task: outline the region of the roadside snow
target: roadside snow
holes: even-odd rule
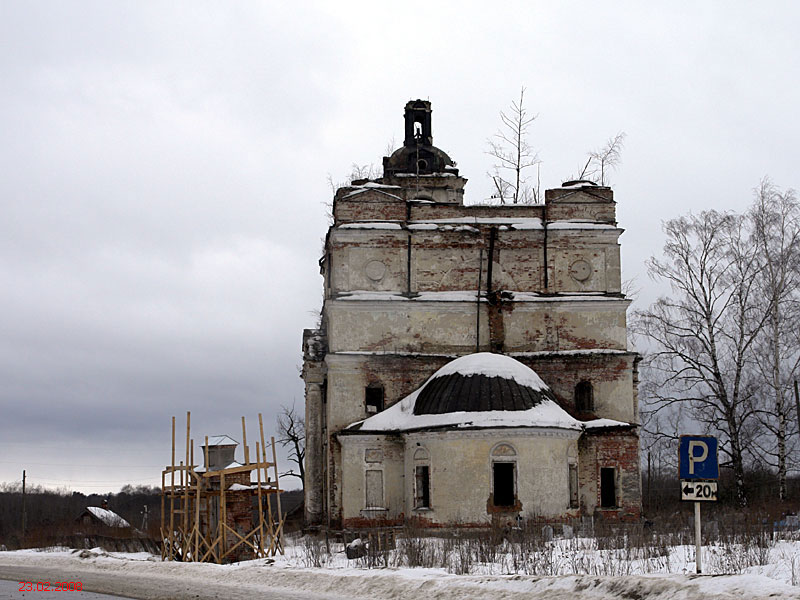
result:
[[[497,564],[480,564],[471,575],[454,575],[442,569],[396,567],[369,569],[363,567],[363,561],[345,559],[342,544],[335,544],[325,567],[306,566],[309,556],[302,540],[287,544],[287,555],[227,565],[161,562],[158,557],[145,554],[106,553],[99,549],[79,551],[68,550],[0,552],[0,568],[7,573],[14,567],[40,567],[54,570],[69,570],[76,579],[89,575],[106,577],[110,582],[119,582],[118,593],[140,598],[153,598],[167,585],[177,585],[200,598],[211,597],[204,592],[213,587],[226,586],[254,597],[273,597],[281,590],[355,598],[417,600],[421,597],[443,600],[523,600],[611,599],[632,598],[655,600],[732,600],[737,598],[783,600],[800,598],[799,588],[789,586],[790,565],[800,559],[800,542],[783,542],[784,559],[776,558],[774,564],[751,569],[740,575],[694,575],[691,571],[688,550],[683,547],[673,548],[673,557],[667,556],[662,566],[663,573],[640,574],[638,563],[613,559],[600,563],[615,574],[569,574],[546,576],[504,574],[504,568]],[[571,563],[564,558],[562,568],[567,572]]]

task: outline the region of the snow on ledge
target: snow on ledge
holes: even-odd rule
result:
[[[610,224],[593,222],[579,221],[555,221],[547,224],[548,230],[588,230],[592,229],[597,230],[614,230],[623,231],[618,226]]]
[[[584,422],[583,425],[585,429],[598,429],[620,427],[627,427],[631,426],[631,423],[622,422],[610,419],[604,418],[596,419]]]
[[[252,490],[257,489],[257,486],[249,486],[238,483],[234,483],[226,489],[229,491],[248,491]]]
[[[409,229],[415,228],[422,229],[422,225],[427,226],[434,225],[441,226],[457,224],[468,224],[472,225],[483,224],[497,224],[506,225],[514,229],[525,230],[532,230],[543,229],[542,220],[538,217],[516,217],[512,216],[498,217],[487,217],[466,216],[462,217],[457,217],[438,219],[430,219],[423,221],[414,222],[409,225]]]
[[[344,224],[338,226],[339,229],[361,229],[384,230],[400,230],[402,229],[401,225],[397,223],[381,222],[357,222]]]
[[[633,353],[628,350],[604,348],[588,348],[586,349],[558,350],[535,351],[525,352],[509,352],[508,355],[514,357],[541,357],[553,355],[573,355],[577,356],[586,355],[625,355]]]
[[[396,291],[353,290],[340,292],[333,300],[354,301],[401,301],[424,302],[476,302],[476,290],[459,290],[435,292],[422,292],[410,297]],[[594,301],[599,302],[628,302],[627,299],[617,296],[609,296],[602,292],[589,292],[581,294],[568,294],[543,296],[533,292],[525,292],[509,291],[512,296],[509,301],[518,302],[571,302],[575,301],[586,302]],[[481,296],[480,301],[485,302],[485,297]]]

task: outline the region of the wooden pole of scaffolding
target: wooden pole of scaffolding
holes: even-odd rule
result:
[[[161,523],[160,530],[161,552],[162,562],[165,558],[166,547],[165,540],[165,471],[162,471],[161,480]]]
[[[185,460],[185,475],[184,479],[182,508],[183,508],[182,520],[183,524],[183,538],[182,542],[183,552],[183,559],[185,562],[189,547],[189,523],[190,509],[189,505],[190,501],[189,490],[190,447],[190,411],[187,411],[186,420],[186,437]]]
[[[244,416],[241,417],[242,427],[243,446],[244,452],[244,456],[245,464],[250,464],[249,455],[249,450],[247,444],[245,418]]]
[[[172,420],[172,442],[171,463],[171,467],[170,471],[171,475],[170,494],[170,526],[168,539],[169,541],[169,552],[170,560],[174,560],[174,498],[175,476],[175,418],[173,415]]]
[[[259,412],[259,428],[261,444],[261,453],[262,451],[261,461],[264,465],[264,473],[265,485],[270,486],[267,467],[265,438],[263,428],[263,421],[262,414]],[[271,538],[274,532],[273,523],[273,518],[271,510],[271,494],[268,489],[267,494],[268,534]],[[272,545],[270,542],[270,548]]]
[[[227,522],[226,513],[226,500],[225,475],[223,471],[220,475],[220,527],[219,529],[221,538],[220,539],[219,563],[221,564],[223,555],[225,554],[227,533],[226,533]]]
[[[261,482],[262,482],[261,473],[260,449],[258,440],[256,443],[256,461],[258,464],[258,468],[256,469],[257,475],[257,489],[258,505],[259,527],[259,533],[258,556],[260,559],[264,554],[263,548],[264,548],[263,540],[264,530],[264,525]]]
[[[211,498],[207,493],[205,503],[205,512],[207,532],[205,539],[210,541],[206,543],[211,543],[213,548],[213,540],[215,536],[212,535],[211,528],[211,517],[210,510]],[[208,453],[208,435],[205,436],[204,459],[205,472],[207,473],[209,468]]]
[[[277,464],[276,448],[275,443],[274,436],[271,436],[271,440],[273,459],[273,467],[275,475],[277,514],[277,521],[278,525],[274,534],[275,538],[275,547],[283,556],[284,552],[283,550],[282,535],[283,519],[281,505],[281,494],[278,469]]]
[[[194,514],[194,525],[192,530],[194,534],[193,539],[194,540],[192,557],[193,561],[197,561],[197,555],[199,548],[199,529],[200,521],[199,517],[200,503],[200,479],[197,475],[194,468],[195,463],[194,454],[194,441],[192,438],[191,443],[191,472],[196,483],[196,488]]]
[[[179,546],[180,557],[181,561],[186,561],[186,534],[184,526],[184,517],[185,513],[184,506],[184,481],[185,469],[183,459],[179,463],[179,481],[177,493],[178,503],[179,507],[177,511],[178,517],[178,532],[177,542]]]
[[[271,437],[272,452],[273,458],[273,466],[275,474],[275,480],[277,495],[277,500],[278,520],[280,521],[282,518],[280,491],[279,477],[277,465],[277,458],[276,453],[275,442],[274,437]]]

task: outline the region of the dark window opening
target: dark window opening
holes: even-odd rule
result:
[[[430,508],[430,473],[429,466],[417,466],[415,469],[415,480],[416,484],[415,495],[415,508]]]
[[[424,159],[419,159],[417,162],[417,166],[419,170],[424,170],[427,168],[428,164],[426,160]]]
[[[578,412],[590,412],[594,411],[593,390],[591,383],[587,381],[582,381],[575,387],[575,407]]]
[[[383,387],[377,386],[370,386],[365,389],[365,402],[366,412],[369,414],[375,414],[382,411],[384,408],[384,392]]]
[[[570,499],[569,508],[577,508],[579,505],[578,471],[576,464],[569,464],[569,487]]]
[[[510,462],[498,462],[493,464],[493,497],[495,506],[513,506],[515,501],[514,484],[514,463]]]
[[[617,507],[616,488],[616,468],[601,468],[600,486],[601,504],[601,508],[613,508]]]

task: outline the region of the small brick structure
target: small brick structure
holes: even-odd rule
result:
[[[243,462],[235,460],[238,442],[225,435],[206,437],[202,450],[204,466],[194,465],[194,444],[190,437],[190,416],[187,412],[186,460],[175,465],[175,420],[173,416],[173,443],[172,464],[162,472],[162,560],[174,560],[200,562],[232,562],[269,556],[283,551],[282,530],[284,521],[281,513],[279,481],[274,438],[271,438],[269,450],[272,460],[268,462],[261,415],[259,415],[260,443],[256,443],[252,453],[247,445],[245,421],[242,417],[243,451]],[[276,511],[272,511],[272,502],[276,503]]]

